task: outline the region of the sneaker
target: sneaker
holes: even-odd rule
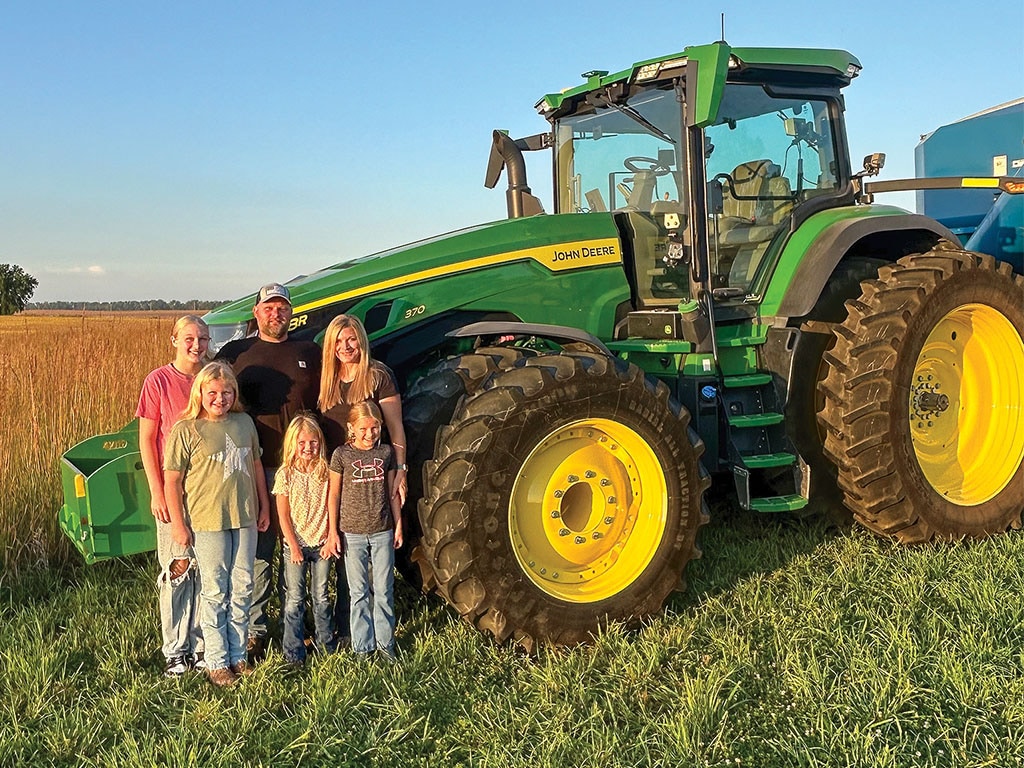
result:
[[[215,686],[220,688],[234,686],[238,681],[238,676],[230,668],[207,669],[206,674],[211,683]]]
[[[248,639],[247,648],[248,660],[250,664],[257,664],[265,659],[267,648],[266,638],[261,636],[250,636]]]
[[[197,671],[206,671],[206,664],[203,651],[198,651],[192,657],[191,668]]]
[[[184,655],[173,656],[167,659],[164,672],[164,676],[170,678],[177,677],[186,673],[189,669],[188,658]]]
[[[244,659],[230,666],[230,670],[237,676],[247,676],[253,673],[254,669],[252,665]]]

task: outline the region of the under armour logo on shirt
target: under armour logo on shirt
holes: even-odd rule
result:
[[[384,476],[384,463],[382,458],[375,458],[369,461],[358,459],[352,463],[353,472],[352,476],[358,480],[366,481],[370,480],[379,479]]]

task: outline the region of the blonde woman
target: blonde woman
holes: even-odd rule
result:
[[[175,545],[170,535],[170,518],[165,497],[162,467],[165,442],[173,426],[186,408],[193,380],[206,361],[210,336],[206,323],[197,316],[185,315],[174,323],[170,337],[175,359],[149,373],[144,381],[135,415],[139,420],[139,446],[151,498],[151,509],[156,522],[157,538],[159,606],[163,654],[165,658],[165,676],[176,677],[203,665],[203,642],[198,617],[199,578],[192,549]]]
[[[386,365],[372,358],[366,331],[357,317],[340,314],[332,320],[326,329],[323,346],[320,390],[318,404],[322,417],[328,455],[347,442],[348,411],[352,405],[368,400],[376,403],[382,413],[388,441],[394,449],[397,470],[395,493],[404,505],[407,491],[406,441],[402,417],[402,405],[394,374]]]
[[[359,319],[349,315],[339,315],[332,320],[326,330],[323,344],[320,389],[318,402],[328,455],[348,442],[349,412],[352,406],[367,401],[375,403],[382,414],[386,435],[385,440],[394,450],[395,480],[390,487],[400,509],[406,500],[407,488],[406,438],[402,418],[402,404],[393,372],[385,364],[372,359],[366,331]],[[336,568],[337,582],[335,618],[339,646],[344,646],[349,640],[349,590],[345,568],[340,562]]]

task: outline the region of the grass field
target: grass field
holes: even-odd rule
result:
[[[712,523],[702,531],[703,558],[688,569],[689,590],[672,598],[663,614],[636,630],[612,627],[588,647],[525,656],[514,648],[498,648],[457,619],[439,602],[399,588],[399,665],[365,664],[345,654],[315,659],[298,674],[287,674],[277,652],[237,689],[218,692],[196,675],[177,681],[161,678],[154,563],[148,555],[85,567],[60,539],[54,519],[60,503],[56,464],[62,451],[82,437],[120,427],[131,415],[142,376],[169,355],[167,318],[0,318],[5,370],[0,437],[0,533],[4,563],[0,573],[0,765],[675,766],[1014,766],[1024,764],[1024,537],[1015,534],[977,543],[903,549],[861,532],[746,514],[718,498]]]

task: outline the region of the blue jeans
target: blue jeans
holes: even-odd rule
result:
[[[395,622],[393,592],[394,546],[394,531],[388,530],[372,534],[343,534],[345,569],[349,586],[351,606],[350,611],[350,623],[352,650],[365,655],[379,649],[389,655],[394,655],[394,636]]]
[[[201,585],[199,572],[192,548],[179,546],[172,538],[170,524],[156,521],[157,535],[157,551],[160,573],[157,579],[162,639],[162,652],[166,659],[181,656],[190,656],[204,651],[203,639],[199,621],[199,600]],[[179,570],[180,564],[180,560],[186,563],[184,572],[174,578],[171,569]]]
[[[213,532],[194,531],[194,551],[203,577],[202,582],[200,619],[205,643],[205,659],[209,670],[223,668],[246,660],[250,602],[252,593],[252,578],[257,536],[256,526]]]
[[[316,641],[321,648],[329,652],[334,651],[333,622],[333,608],[328,591],[331,560],[320,557],[320,547],[302,547],[302,563],[293,563],[291,549],[284,543],[283,548],[284,555],[283,576],[286,591],[283,613],[283,635],[282,644],[284,655],[288,661],[303,661],[307,655],[304,640],[304,626],[307,571],[310,576],[310,591],[315,627]]]

